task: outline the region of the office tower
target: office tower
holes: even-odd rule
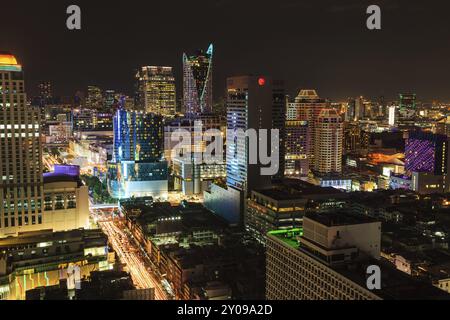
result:
[[[286,147],[285,143],[286,139],[286,106],[287,98],[285,92],[284,85],[284,81],[273,81],[273,94],[272,125],[272,129],[279,129],[279,169],[277,174],[273,178],[274,181],[279,181],[284,178],[286,163],[285,164]]]
[[[270,232],[267,238],[266,296],[267,300],[397,300],[412,298],[417,299],[433,299],[445,297],[446,293],[426,283],[414,280],[380,259],[381,233],[381,223],[362,215],[352,215],[342,212],[335,212],[327,214],[307,214],[304,219],[303,228]],[[368,271],[369,266],[379,266],[381,274],[381,289],[370,290],[368,286],[368,276],[374,273]]]
[[[40,136],[41,132],[38,109],[26,106],[26,99],[22,69],[13,56],[6,54],[0,54],[0,204],[0,238],[18,235],[22,233],[46,230],[62,231],[87,227],[89,222],[88,188],[84,186],[79,178],[79,170],[68,174],[60,171],[63,167],[55,166],[55,172],[43,176],[42,149]]]
[[[416,94],[400,94],[400,110],[409,109],[415,110],[416,108]]]
[[[0,246],[2,250],[0,257],[0,300],[25,300],[33,289],[53,288],[62,286],[62,280],[68,277],[66,270],[71,265],[76,265],[80,267],[80,278],[89,278],[97,271],[107,271],[114,267],[115,260],[114,255],[109,252],[107,236],[100,230],[87,230],[77,229],[69,231],[53,232],[49,230],[43,230],[23,235],[18,238],[12,238],[0,239]]]
[[[176,112],[176,93],[175,76],[174,78],[172,67],[150,66],[145,66],[140,69],[136,76],[137,86],[136,100],[140,110],[166,116],[173,116]]]
[[[196,53],[198,54],[189,57],[185,54],[183,54],[183,91],[184,107],[186,114],[191,115],[206,113],[211,113],[213,105],[213,94],[212,90],[213,86],[213,59],[214,51],[212,43],[206,52],[201,50]]]
[[[262,168],[267,167],[262,165],[259,158],[256,164],[251,164],[250,160],[256,158],[262,146],[261,136],[258,130],[263,129],[268,130],[267,150],[275,155],[277,151],[271,143],[271,129],[274,124],[273,118],[275,105],[279,103],[276,93],[280,92],[279,83],[268,77],[247,76],[229,77],[227,83],[227,144],[226,148],[227,186],[212,185],[211,191],[204,194],[206,207],[234,225],[243,223],[244,201],[251,190],[260,189],[270,186],[273,177],[262,173]],[[276,167],[277,175],[279,170],[279,163],[272,163],[272,167]],[[250,132],[249,138],[244,138],[243,133]]]
[[[447,167],[449,146],[447,137],[443,135],[436,135],[431,133],[419,132],[411,132],[408,139],[406,140],[405,155],[405,169],[410,172],[419,172],[428,173],[439,176],[446,175],[448,171]]]
[[[314,151],[314,147],[313,149],[315,138],[315,132],[314,127],[317,119],[323,109],[327,107],[327,103],[326,100],[320,98],[315,90],[301,90],[295,100],[295,102],[290,105],[290,109],[295,109],[297,114],[297,118],[295,120],[304,121],[308,122],[308,139],[309,137],[308,145],[310,146],[308,156],[311,167],[313,165]],[[290,110],[290,114],[295,114],[295,111]],[[290,119],[288,120],[293,120],[295,119]]]
[[[315,171],[321,174],[338,173],[342,172],[343,140],[343,121],[335,109],[324,109],[317,118],[314,127],[315,134],[314,153],[314,167]]]
[[[41,81],[38,86],[39,92],[39,96],[41,100],[46,101],[50,101],[53,97],[52,85],[51,82],[47,81]]]
[[[388,123],[390,127],[394,127],[396,126],[397,118],[397,107],[395,106],[389,106],[388,109]]]
[[[40,137],[39,109],[27,106],[22,66],[18,64],[14,56],[7,54],[0,54],[0,183],[0,204],[0,237],[15,235],[21,231],[25,231],[35,226],[42,224],[42,197],[43,193],[42,160],[42,151]]]
[[[283,186],[283,188],[277,188],[262,190],[254,190],[247,201],[246,218],[245,224],[251,235],[261,243],[265,243],[267,234],[271,231],[278,230],[288,230],[301,227],[303,224],[303,218],[309,200],[305,197],[304,193],[288,188],[288,186]]]
[[[368,151],[370,140],[370,134],[361,129],[360,125],[357,123],[344,123],[344,135],[343,142],[344,146],[343,149],[345,154],[350,154],[355,153],[360,154],[364,154]]]
[[[116,100],[115,95],[116,97],[116,92],[113,90],[106,90],[105,93],[104,102],[104,106],[102,106],[105,112],[106,111],[113,113],[113,110],[117,101]]]
[[[211,129],[222,133],[222,137],[226,137],[226,123],[221,117],[211,114],[205,114],[192,118],[179,118],[172,121],[167,124],[164,129],[165,149],[165,158],[169,163],[174,179],[174,187],[176,191],[181,191],[184,195],[202,194],[204,190],[208,190],[211,184],[218,179],[222,179],[226,177],[226,170],[224,157],[216,159],[213,163],[207,163],[201,154],[205,152],[210,143],[214,139]],[[183,150],[175,149],[179,142],[172,140],[173,135],[180,130],[190,133],[191,143],[183,146]],[[177,153],[182,154],[186,154],[186,152],[192,152],[194,156],[186,158],[177,156]]]
[[[95,86],[88,86],[88,91],[86,101],[86,108],[91,109],[99,110],[104,107],[103,106],[103,97],[102,90],[99,88]]]
[[[114,118],[114,141],[113,160],[108,166],[108,187],[113,198],[120,199],[125,199],[133,197],[145,197],[150,196],[156,199],[167,199],[168,193],[168,164],[163,160],[163,120],[162,116],[138,111],[130,111],[119,109]]]
[[[114,118],[114,160],[118,162],[123,161],[160,161],[163,157],[163,120],[161,116],[150,113],[122,110],[118,110]]]
[[[250,129],[255,130],[265,129],[270,131],[273,125],[274,101],[274,91],[277,90],[276,85],[270,78],[250,76],[236,77],[228,78],[227,83],[227,104],[228,108],[227,123],[227,182],[228,186],[238,189],[247,193],[256,188],[262,188],[270,185],[271,177],[261,175],[262,164],[250,164],[250,152],[254,151],[249,141],[238,136],[238,130],[246,131]]]
[[[310,146],[309,145],[309,136],[308,122],[296,120],[287,120],[285,127],[286,132],[285,136],[286,138],[285,145],[285,175],[291,177],[303,177],[308,175],[309,171],[309,164],[308,155]]]
[[[110,112],[106,111],[101,111],[94,109],[74,109],[72,112],[72,116],[73,130],[80,132],[91,132],[91,131],[102,132],[113,131],[113,116],[112,109]]]

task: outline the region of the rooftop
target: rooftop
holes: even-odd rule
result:
[[[0,71],[21,71],[22,69],[21,65],[18,64],[17,60],[14,55],[8,53],[4,53],[0,52]]]
[[[367,277],[367,267],[371,265],[376,265],[380,267],[382,272],[382,289],[373,292],[382,299],[391,300],[397,299],[408,300],[446,300],[450,299],[450,295],[426,282],[419,281],[397,270],[388,263],[382,260],[376,260],[372,258],[364,256],[362,260],[346,264],[333,266],[332,270],[349,279],[362,287],[366,287]],[[294,229],[290,230],[272,231],[268,235],[276,238],[284,243],[288,247],[296,249],[300,249],[300,245],[298,238],[302,236],[303,229]]]
[[[374,223],[379,222],[372,218],[366,216],[346,213],[342,212],[333,212],[331,213],[309,213],[304,217],[317,222],[328,227],[354,225],[370,223]]]

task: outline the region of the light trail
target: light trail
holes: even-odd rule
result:
[[[118,227],[114,221],[105,221],[98,223],[107,236],[113,248],[117,254],[121,262],[123,262],[128,268],[133,281],[138,289],[142,289],[155,288],[155,300],[167,300],[168,296],[163,289],[156,276],[151,273],[143,260],[138,255],[139,250],[128,237],[126,233],[122,229]]]

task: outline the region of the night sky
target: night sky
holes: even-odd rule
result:
[[[137,0],[117,1],[95,0],[35,0],[4,1],[0,5],[0,50],[13,52],[24,66],[26,72],[28,92],[33,94],[38,80],[49,80],[54,83],[56,94],[71,95],[91,84],[132,94],[135,68],[142,65],[166,65],[175,67],[176,76],[181,90],[182,52],[192,53],[198,48],[206,48],[210,42],[215,43],[215,97],[223,96],[226,76],[251,73],[271,75],[285,81],[289,95],[295,95],[300,88],[316,88],[322,97],[336,100],[361,94],[373,98],[383,95],[392,100],[399,92],[416,92],[420,100],[440,99],[450,102],[450,2],[443,0],[418,1],[412,0],[316,0],[312,1],[292,0],[261,1],[247,0]],[[382,9],[382,31],[369,31],[366,27],[366,9],[369,4],[379,4]],[[71,4],[78,4],[82,10],[82,31],[70,31],[66,29],[66,7]]]

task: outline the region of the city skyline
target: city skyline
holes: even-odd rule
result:
[[[26,68],[25,72],[29,93],[34,93],[40,80],[48,80],[55,83],[55,91],[63,95],[72,95],[78,90],[84,90],[89,84],[132,94],[135,70],[144,65],[165,65],[174,67],[178,90],[177,96],[181,97],[182,71],[182,54],[206,47],[211,43],[215,45],[214,98],[224,97],[226,77],[246,74],[271,74],[273,78],[286,80],[286,92],[293,96],[302,88],[318,88],[324,98],[343,100],[351,96],[365,95],[372,98],[383,95],[388,99],[395,99],[400,92],[416,92],[420,101],[450,100],[447,76],[450,66],[446,60],[450,47],[441,41],[450,27],[445,16],[448,6],[444,1],[437,1],[433,7],[413,1],[381,1],[383,29],[371,32],[365,26],[367,1],[345,1],[337,6],[326,0],[317,1],[313,3],[287,0],[268,5],[260,4],[256,13],[254,0],[239,5],[239,10],[235,10],[237,1],[200,1],[198,12],[179,2],[172,10],[173,3],[148,5],[138,2],[125,6],[98,1],[94,4],[83,1],[77,1],[82,10],[82,31],[70,31],[65,28],[67,3],[46,0],[47,6],[26,3],[24,11],[20,3],[6,3],[5,8],[9,13],[0,23],[1,29],[5,31],[0,44],[3,49],[14,53]],[[149,18],[156,27],[148,30],[147,35],[152,41],[139,41],[142,28]],[[27,28],[27,40],[23,41],[23,29]],[[231,16],[240,23],[231,22],[226,18]],[[196,30],[195,35],[189,38],[190,30]]]

